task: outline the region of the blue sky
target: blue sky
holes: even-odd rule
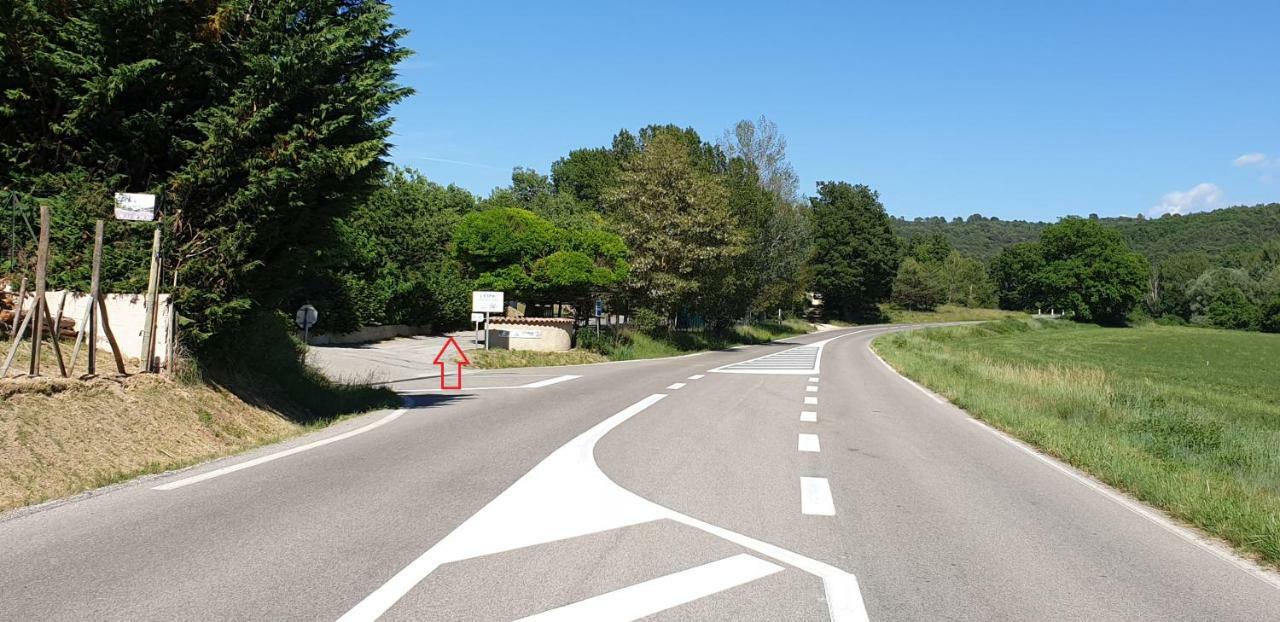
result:
[[[482,194],[507,183],[514,165],[548,172],[550,163],[575,148],[606,145],[617,130],[663,122],[692,127],[710,141],[738,120],[764,115],[779,125],[806,194],[822,179],[866,183],[879,191],[889,213],[906,217],[983,215],[1048,221],[1067,214],[1136,215],[1280,200],[1280,2],[839,2],[415,2],[394,0],[397,24],[411,31],[403,43],[417,54],[400,66],[400,80],[418,93],[396,108],[393,161]]]

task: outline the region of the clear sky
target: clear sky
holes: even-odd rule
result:
[[[739,119],[764,115],[778,124],[807,195],[821,179],[865,183],[879,190],[889,213],[906,217],[982,215],[1051,221],[1065,214],[1135,215],[1280,201],[1280,2],[1091,1],[921,2],[489,2],[394,1],[397,23],[411,31],[403,43],[417,54],[400,66],[400,81],[418,92],[396,109],[393,161],[482,194],[507,183],[514,165],[548,172],[551,162],[575,148],[606,145],[617,130],[664,122],[692,127],[711,141]]]

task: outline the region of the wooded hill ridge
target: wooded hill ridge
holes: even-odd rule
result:
[[[1168,215],[1152,219],[1141,217],[1088,217],[1120,232],[1130,247],[1156,264],[1177,253],[1200,252],[1216,260],[1255,249],[1270,240],[1280,238],[1280,202],[1250,206],[1234,206],[1213,211],[1183,215]],[[1052,223],[990,218],[975,214],[966,219],[956,218],[949,221],[942,217],[928,217],[909,220],[894,216],[892,224],[895,232],[904,238],[941,233],[956,251],[988,261],[1009,245],[1037,240],[1041,232]]]

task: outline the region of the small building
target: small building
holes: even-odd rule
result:
[[[502,317],[492,317],[489,321],[491,348],[548,352],[553,351],[569,351],[572,347],[572,338],[576,322],[570,318]]]

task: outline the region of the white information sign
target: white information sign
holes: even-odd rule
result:
[[[156,195],[140,193],[114,193],[115,206],[114,213],[116,219],[134,221],[152,221],[155,217]]]
[[[505,337],[523,339],[541,339],[541,330],[525,330],[511,330],[503,331]]]
[[[471,315],[471,322],[476,323],[482,322],[486,319],[484,313],[474,312]]]
[[[504,293],[499,291],[472,291],[472,312],[487,313],[501,313],[504,309]]]

